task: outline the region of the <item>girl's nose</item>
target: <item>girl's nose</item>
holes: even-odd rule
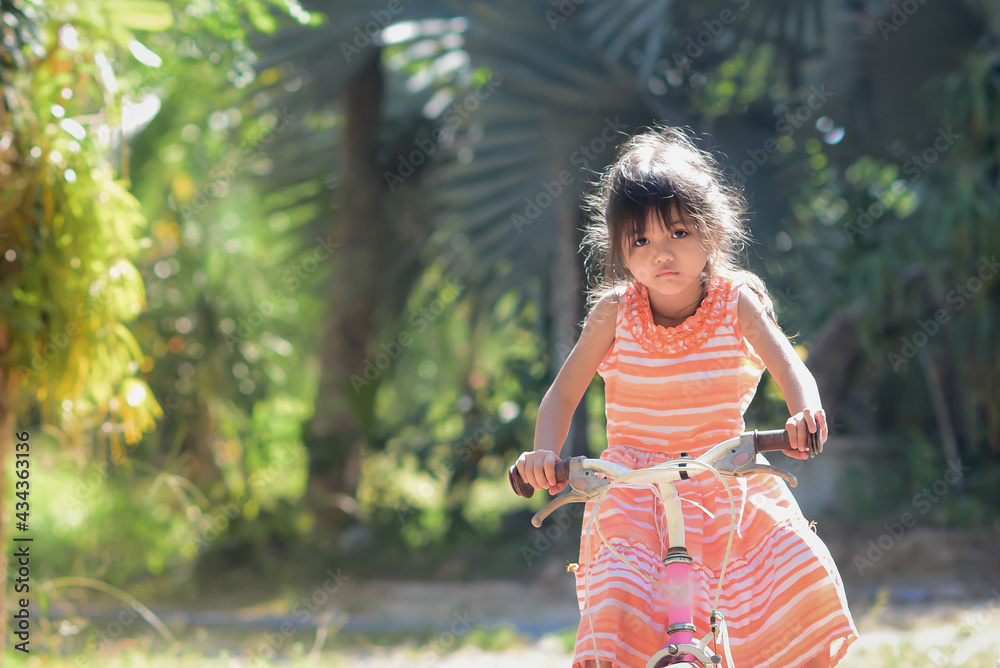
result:
[[[659,243],[657,250],[657,261],[668,261],[673,260],[673,255],[669,244],[665,239]]]

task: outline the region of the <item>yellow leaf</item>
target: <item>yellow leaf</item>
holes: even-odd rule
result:
[[[174,176],[172,183],[172,187],[176,198],[183,203],[190,202],[194,196],[195,190],[193,182],[189,175],[185,172],[180,172]]]
[[[102,7],[110,21],[132,29],[152,31],[163,31],[169,29],[173,24],[173,16],[171,8],[168,3],[155,0],[103,0]]]

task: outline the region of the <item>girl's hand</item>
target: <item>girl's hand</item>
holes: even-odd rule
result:
[[[517,469],[523,479],[535,489],[548,489],[549,493],[553,495],[563,490],[567,486],[568,481],[556,483],[555,476],[555,463],[560,459],[554,451],[544,449],[522,453],[516,463]]]
[[[828,436],[828,430],[826,416],[824,410],[820,409],[806,409],[790,417],[786,422],[785,428],[792,446],[800,452],[787,454],[792,457],[799,459],[805,459],[809,457],[808,435],[818,431],[820,447],[824,444]]]

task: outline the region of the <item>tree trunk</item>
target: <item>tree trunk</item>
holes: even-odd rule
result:
[[[857,370],[861,362],[861,351],[856,334],[857,323],[849,308],[843,308],[832,315],[821,329],[813,338],[813,349],[808,359],[807,366],[815,378],[827,417],[830,434],[837,434],[850,424],[857,431],[862,425],[859,420],[843,413],[850,393],[855,386]]]
[[[328,312],[321,352],[322,369],[314,416],[306,428],[305,440],[310,459],[307,500],[321,527],[337,529],[356,508],[353,497],[357,489],[361,460],[367,437],[365,425],[370,419],[374,396],[382,369],[370,362],[368,346],[377,336],[376,306],[382,298],[384,265],[379,251],[384,237],[383,205],[386,187],[377,159],[377,132],[381,114],[383,78],[379,51],[345,89],[343,100],[346,123],[343,138],[341,215],[333,235],[336,240],[328,297]]]
[[[931,399],[931,405],[934,411],[939,427],[943,451],[951,469],[957,473],[957,479],[955,483],[956,490],[960,493],[964,490],[964,476],[962,472],[957,441],[947,401],[932,354],[925,348],[921,348],[918,353],[918,358],[924,373]]]
[[[586,315],[586,285],[583,262],[578,250],[581,242],[581,234],[579,230],[583,223],[583,215],[577,206],[577,200],[565,192],[559,200],[559,236],[555,245],[554,275],[551,282],[553,317],[554,348],[552,378],[556,375],[580,336],[581,330],[579,325]],[[588,416],[585,395],[574,411],[567,437],[567,447],[560,453],[564,457],[569,457],[588,454],[587,438]]]

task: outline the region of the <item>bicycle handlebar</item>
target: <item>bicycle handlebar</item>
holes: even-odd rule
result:
[[[754,434],[754,445],[757,453],[772,451],[782,451],[786,453],[798,451],[792,447],[788,433],[784,429],[780,430],[744,432],[744,434]]]
[[[524,498],[532,498],[535,488],[524,480],[514,463],[509,469],[508,474],[508,480],[511,487],[516,494]],[[569,479],[570,471],[570,459],[563,459],[555,462],[555,475],[557,484],[565,481]]]
[[[788,480],[793,487],[796,483],[793,475],[773,467],[755,464],[755,455],[763,452],[780,451],[786,454],[799,452],[791,444],[788,434],[785,430],[759,431],[743,432],[740,436],[713,447],[697,459],[716,468],[722,475],[737,476],[760,472],[774,473]],[[535,490],[532,486],[523,480],[515,464],[509,468],[508,480],[515,493],[525,498],[531,498]],[[570,480],[571,459],[564,459],[556,462],[555,469],[556,483]],[[814,456],[822,451],[818,432],[809,434],[810,456]]]

